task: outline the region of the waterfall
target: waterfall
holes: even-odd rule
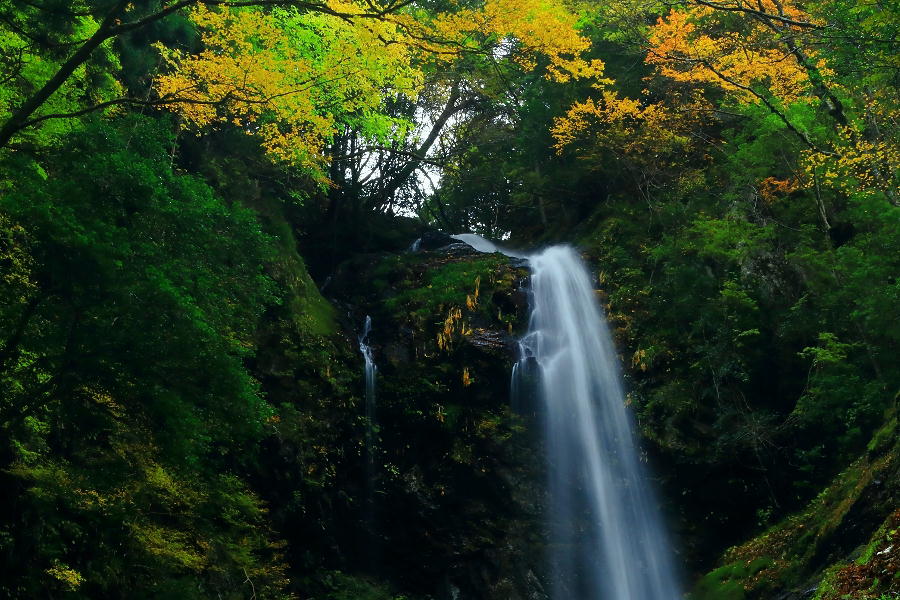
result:
[[[528,332],[519,342],[520,360],[513,366],[511,391],[513,406],[534,394],[542,406],[547,452],[550,540],[550,575],[553,600],[678,600],[681,596],[667,536],[641,461],[623,388],[618,359],[604,315],[596,297],[588,271],[575,250],[568,246],[554,246],[532,255],[504,249],[474,233],[451,236],[482,252],[500,252],[510,257],[527,259],[531,270],[531,315]]]
[[[360,351],[364,358],[365,398],[365,495],[364,518],[369,529],[370,539],[368,550],[370,554],[369,560],[372,561],[375,553],[374,543],[375,511],[375,447],[376,405],[375,398],[376,384],[375,380],[377,369],[374,360],[369,338],[372,326],[371,316],[366,315],[362,334],[358,338]]]
[[[670,548],[640,461],[631,418],[627,409],[615,350],[588,273],[576,252],[569,246],[554,246],[529,257],[531,270],[532,312],[528,331],[520,343],[522,356],[514,371],[517,378],[534,369],[545,418],[550,506],[550,568],[553,600],[674,600],[680,597],[672,563]]]
[[[518,258],[526,258],[526,255],[519,252],[498,246],[480,235],[468,233],[453,234],[449,237],[463,242],[469,245],[477,251],[484,253],[492,253],[499,252],[507,256]]]
[[[369,336],[371,332],[372,322],[371,317],[367,315],[365,319],[363,331],[359,338],[359,349],[364,358],[365,364],[364,368],[365,382],[365,414],[367,422],[367,430],[371,431],[375,421],[375,375],[377,371],[369,341]]]
[[[479,252],[488,253],[492,253],[500,251],[494,243],[479,235],[467,233],[450,235],[451,238],[464,242],[472,247]]]

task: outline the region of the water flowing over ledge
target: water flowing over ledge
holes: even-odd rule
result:
[[[375,462],[376,440],[376,377],[377,369],[369,339],[372,327],[372,318],[367,315],[365,319],[363,330],[358,339],[359,343],[359,349],[364,358],[365,410],[365,495],[364,518],[370,533],[369,547],[370,561],[374,560],[376,550],[374,546],[375,510]]]
[[[528,332],[520,341],[520,359],[513,370],[513,389],[535,382],[544,417],[548,473],[551,589],[553,600],[676,600],[681,596],[672,558],[672,551],[641,462],[630,413],[626,406],[618,359],[602,309],[597,300],[587,268],[571,246],[553,246],[531,256],[502,251],[512,257],[527,257],[531,271],[531,315]],[[471,235],[453,236],[485,252],[501,251],[490,242]]]

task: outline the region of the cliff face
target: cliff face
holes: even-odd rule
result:
[[[296,561],[308,561],[310,578],[296,590],[304,597],[339,598],[462,598],[508,600],[546,598],[541,586],[542,546],[542,461],[534,439],[535,415],[527,403],[514,413],[510,404],[510,373],[517,356],[516,337],[528,323],[527,298],[521,287],[529,272],[501,254],[479,254],[465,244],[456,244],[415,253],[361,255],[339,266],[323,291],[335,308],[337,330],[332,336],[271,336],[278,343],[267,355],[265,383],[284,399],[283,415],[296,414],[278,425],[285,433],[272,441],[275,485],[269,501]],[[367,314],[373,320],[369,341],[377,365],[375,415],[370,438],[364,404],[363,361],[357,341]],[[291,463],[307,471],[285,481]],[[316,452],[290,440],[312,439]]]
[[[541,562],[539,517],[541,502],[537,456],[532,448],[528,420],[510,410],[509,382],[512,363],[516,357],[515,335],[527,320],[527,301],[519,286],[528,273],[503,256],[478,254],[461,243],[433,251],[380,257],[363,257],[344,266],[334,279],[332,291],[357,325],[369,314],[374,324],[370,338],[378,367],[373,481],[374,497],[368,537],[360,551],[370,553],[369,565],[377,571],[385,573],[409,591],[440,598],[507,599],[542,598],[536,573]]]

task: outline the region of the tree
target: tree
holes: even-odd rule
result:
[[[324,3],[311,3],[294,0],[179,0],[170,1],[146,0],[138,2],[126,0],[82,0],[74,4],[61,0],[49,0],[40,4],[21,0],[17,0],[0,14],[10,31],[6,32],[7,37],[18,34],[19,43],[7,51],[5,82],[25,75],[25,63],[21,58],[27,53],[38,55],[46,53],[59,54],[60,48],[76,48],[59,61],[50,76],[37,84],[32,92],[18,103],[7,108],[9,114],[0,129],[0,148],[6,147],[17,133],[46,120],[75,117],[118,105],[165,104],[172,103],[176,99],[164,98],[153,101],[124,97],[108,99],[92,104],[77,106],[65,111],[38,114],[39,110],[85,66],[93,59],[96,51],[109,41],[167,18],[185,9],[197,6],[285,6],[300,7],[317,12],[342,15]],[[41,33],[46,19],[73,19],[92,32],[85,37],[76,34],[61,42],[44,39]],[[360,18],[379,18],[407,3],[403,2],[396,5],[390,4],[351,15]]]
[[[344,136],[331,149],[348,144],[354,146],[350,160],[332,152],[330,173],[341,183],[351,165],[365,159],[370,150],[407,156],[397,169],[380,169],[373,205],[385,206],[425,158],[445,126],[460,112],[474,107],[479,97],[489,96],[484,84],[509,63],[529,70],[543,57],[546,76],[560,81],[601,75],[602,63],[582,58],[590,43],[576,32],[574,15],[557,5],[525,0],[491,0],[473,7],[430,11],[413,7],[368,19],[362,9],[350,3],[341,5],[341,17],[291,9],[267,11],[197,9],[191,14],[203,33],[204,52],[193,55],[174,53],[170,56],[174,69],[157,80],[160,98],[171,98],[173,107],[188,121],[199,127],[227,120],[262,138],[264,146],[276,157],[307,167],[324,181],[325,147],[336,136]],[[434,86],[428,96],[441,99],[425,132],[415,131],[415,123],[423,115],[391,114],[392,109],[415,103],[425,84]],[[342,171],[336,170],[336,161],[346,163]]]
[[[93,33],[83,41],[75,39],[66,43],[78,47],[36,91],[15,107],[10,107],[10,114],[0,130],[0,147],[5,147],[16,133],[45,120],[75,116],[117,105],[221,105],[243,100],[245,105],[255,102],[270,102],[280,96],[234,96],[235,89],[222,96],[194,92],[185,96],[178,94],[187,90],[167,87],[156,99],[114,98],[66,112],[36,113],[92,56],[105,42],[154,23],[187,8],[197,8],[195,14],[200,21],[210,23],[216,13],[208,7],[214,6],[221,10],[221,19],[232,19],[231,33],[240,37],[241,27],[229,11],[251,6],[284,7],[292,9],[294,17],[310,13],[330,16],[348,26],[355,28],[357,36],[367,35],[381,43],[383,56],[395,53],[394,45],[408,48],[395,51],[401,55],[412,47],[439,59],[444,55],[451,57],[472,49],[466,35],[476,34],[483,39],[513,35],[532,50],[545,53],[551,58],[550,71],[554,77],[588,76],[596,72],[596,66],[583,63],[578,56],[587,43],[573,31],[574,20],[562,7],[519,0],[512,2],[489,1],[481,8],[460,10],[444,15],[429,15],[421,10],[401,11],[411,4],[410,0],[388,4],[309,3],[286,0],[182,0],[162,5],[149,1],[135,3],[120,1],[112,3],[98,0],[77,6],[25,4],[26,18],[17,20],[26,26],[44,13],[61,13],[78,17],[94,27]],[[276,11],[273,18],[287,25],[284,14]],[[10,8],[8,20],[16,20],[19,14]],[[378,51],[378,43],[360,47]],[[212,58],[207,55],[194,60],[193,64]],[[282,90],[281,93],[296,94],[298,90]],[[288,55],[281,58],[288,61],[297,56]],[[208,41],[215,46],[216,38],[210,37]],[[10,78],[19,75],[14,67]],[[254,25],[264,26],[258,18]],[[244,17],[246,27],[251,21]]]
[[[170,122],[136,116],[114,123],[90,122],[50,156],[48,171],[36,170],[19,154],[3,162],[4,172],[18,171],[17,184],[0,198],[0,259],[14,266],[0,281],[0,421],[8,435],[0,449],[4,484],[12,487],[0,526],[5,540],[1,590],[10,597],[26,597],[63,586],[91,597],[133,590],[140,597],[158,597],[190,589],[205,590],[201,597],[247,588],[246,577],[271,596],[281,588],[281,565],[258,500],[241,479],[273,412],[244,363],[251,354],[261,313],[275,302],[274,285],[262,270],[270,255],[270,243],[249,209],[225,203],[199,178],[174,172],[169,155],[172,139]],[[29,556],[27,566],[16,557]]]
[[[689,122],[683,114],[708,115],[718,118],[749,115],[759,107],[780,122],[784,131],[805,147],[794,176],[798,183],[811,188],[827,179],[830,186],[840,180],[881,193],[896,204],[900,153],[895,119],[896,87],[885,82],[896,69],[884,49],[897,36],[896,15],[877,4],[856,10],[865,25],[850,25],[846,7],[840,2],[815,2],[802,5],[791,2],[768,1],[751,4],[740,0],[715,2],[697,0],[671,10],[645,31],[647,64],[654,66],[658,77],[673,84],[662,94],[648,87],[642,99],[623,98],[607,89],[601,90],[602,101],[587,100],[574,106],[567,117],[559,120],[555,130],[560,147],[571,143],[595,121],[606,124],[625,119],[650,132],[667,120]],[[858,75],[859,64],[870,60],[876,69],[864,84]],[[881,23],[876,34],[872,30],[872,23]]]

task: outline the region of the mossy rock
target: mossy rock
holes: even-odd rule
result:
[[[375,269],[374,279],[376,287],[387,288],[392,283],[393,292],[385,300],[385,306],[389,311],[420,328],[424,327],[452,307],[467,307],[470,312],[479,312],[489,319],[497,318],[507,324],[512,316],[497,310],[492,297],[482,293],[481,303],[477,296],[480,292],[507,289],[515,285],[518,270],[510,268],[508,258],[499,254],[478,255],[467,257],[444,257],[424,254],[389,258],[380,263]]]
[[[895,443],[898,438],[897,418],[891,418],[882,428],[878,430],[872,438],[867,447],[870,454],[876,454],[889,449],[891,445]]]
[[[768,557],[762,557],[746,562],[736,562],[719,568],[704,576],[698,583],[691,596],[691,600],[745,600],[746,596],[745,587],[745,582],[774,564],[774,560]]]
[[[895,499],[900,491],[900,440],[896,438],[897,421],[895,413],[887,414],[884,426],[875,433],[866,453],[841,473],[803,510],[790,516],[760,535],[726,552],[723,561],[726,565],[707,574],[697,583],[692,600],[734,599],[759,600],[775,597],[780,593],[796,593],[820,582],[816,598],[824,600],[853,599],[880,600],[879,595],[870,595],[870,590],[884,589],[883,574],[892,570],[883,565],[885,554],[877,554],[894,543],[886,538],[896,527],[893,515],[900,521],[900,514],[896,513]],[[893,593],[900,583],[891,583]],[[878,569],[869,567],[877,563]]]
[[[878,529],[862,550],[859,557],[855,561],[837,563],[828,569],[817,589],[814,600],[886,600],[900,597],[900,509],[893,512]]]
[[[272,199],[263,205],[265,209],[260,208],[260,217],[268,234],[272,236],[276,251],[269,268],[273,276],[283,287],[286,312],[291,315],[295,325],[304,335],[328,337],[337,333],[334,308],[320,293],[319,289],[309,274],[304,260],[298,252],[295,235],[280,206]]]
[[[521,416],[510,409],[509,374],[516,357],[515,337],[527,320],[527,296],[518,288],[528,272],[501,254],[462,252],[424,251],[415,253],[360,255],[339,267],[326,291],[346,315],[345,336],[350,340],[367,315],[373,320],[369,341],[378,367],[374,478],[371,527],[378,547],[379,573],[405,592],[427,597],[459,597],[518,599],[534,597],[541,558],[541,463]],[[357,580],[335,590],[326,600],[362,599],[387,600],[391,590],[366,587]],[[361,514],[359,492],[348,486],[349,508]]]

